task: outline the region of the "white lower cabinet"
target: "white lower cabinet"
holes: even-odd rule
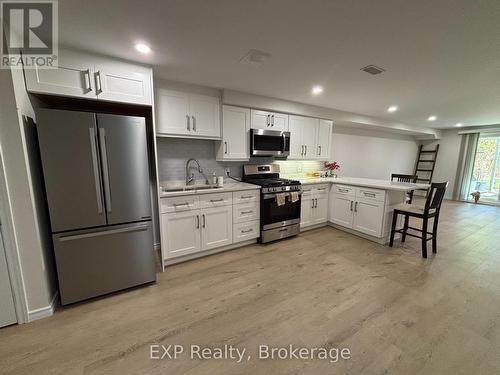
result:
[[[313,224],[315,225],[325,223],[328,221],[328,200],[327,196],[323,197],[320,197],[316,198],[313,219]]]
[[[221,207],[209,208],[201,210],[201,250],[207,250],[228,245],[232,243],[232,206],[223,206]]]
[[[355,211],[353,229],[360,232],[373,236],[378,237],[382,234],[382,227],[384,211],[384,203],[375,200],[371,201],[367,200],[355,202],[354,213]]]
[[[334,195],[331,200],[331,210],[330,221],[334,223],[345,227],[352,228],[353,224],[353,202],[352,198],[348,196],[338,195]]]
[[[255,239],[259,237],[260,223],[260,192],[257,190],[219,193],[160,198],[162,252],[164,260],[168,260],[209,250],[225,247],[234,243]]]
[[[329,218],[332,223],[372,236],[380,238],[383,236],[383,226],[385,210],[385,191],[381,190],[361,188],[354,188],[350,186],[337,185],[333,185],[331,192],[331,200]]]
[[[161,225],[162,237],[162,243],[166,250],[166,255],[168,258],[172,258],[197,252],[201,250],[200,221],[199,210],[194,210],[175,213],[170,213],[162,214],[162,221]]]
[[[259,231],[260,229],[259,224],[259,220],[252,221],[240,223],[233,224],[233,242],[235,243],[249,240],[254,239],[259,237]]]
[[[305,228],[309,226],[323,224],[328,221],[328,196],[329,190],[328,185],[323,184],[323,185],[304,185],[301,206],[301,228]]]

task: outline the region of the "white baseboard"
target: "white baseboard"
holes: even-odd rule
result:
[[[56,308],[57,302],[58,292],[57,290],[51,301],[50,305],[37,309],[29,311],[28,312],[28,322],[32,322],[33,321],[51,316],[54,312]]]
[[[326,222],[318,224],[317,224],[304,227],[300,226],[302,227],[300,229],[301,233],[311,230],[316,229],[323,227],[328,226],[328,223]]]
[[[380,238],[365,234],[355,230],[341,226],[331,222],[327,222],[329,226],[334,228],[365,239],[384,245],[388,244],[390,239],[390,232],[388,232],[385,236]],[[395,238],[396,240],[400,238],[400,234],[399,233],[395,233]]]
[[[244,241],[221,247],[201,252],[168,259],[164,259],[164,266],[167,266],[187,261],[222,252],[230,250],[257,243],[257,239],[252,239],[250,240]]]

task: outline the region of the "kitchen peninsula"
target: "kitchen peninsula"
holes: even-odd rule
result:
[[[325,189],[329,190],[328,199],[328,224],[334,227],[379,243],[387,243],[389,238],[392,215],[395,207],[406,202],[406,193],[412,190],[427,189],[430,185],[424,184],[405,183],[374,179],[344,177],[332,178],[309,178],[301,179],[304,193],[302,215],[303,220],[302,229],[313,228],[317,226],[314,220],[308,220],[307,212],[313,212],[319,208],[318,199],[322,199],[322,203],[324,207],[327,199],[318,197],[324,195]],[[398,226],[402,225],[398,221]]]

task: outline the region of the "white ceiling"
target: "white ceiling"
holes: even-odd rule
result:
[[[415,126],[445,128],[460,122],[465,126],[474,125],[500,124],[500,0],[420,0],[416,1],[386,0],[171,0],[164,1],[112,0],[59,0],[59,23],[61,44],[155,65],[155,75],[172,80],[243,91],[348,111]],[[258,68],[239,63],[239,59],[252,48],[273,54],[269,61]],[[132,47],[136,41],[146,41],[154,51],[150,56],[142,56]],[[382,74],[373,76],[359,70],[367,64],[374,64],[388,70]],[[311,97],[310,90],[314,84],[324,85],[325,91],[321,96]],[[391,115],[385,111],[392,104],[399,105],[399,111]],[[439,116],[433,124],[426,120],[429,115]]]

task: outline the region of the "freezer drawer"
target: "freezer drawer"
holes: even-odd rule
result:
[[[72,303],[156,280],[155,263],[152,228],[151,221],[127,225],[110,226],[93,231],[89,230],[68,232],[54,235],[53,238],[61,300],[63,305]]]

